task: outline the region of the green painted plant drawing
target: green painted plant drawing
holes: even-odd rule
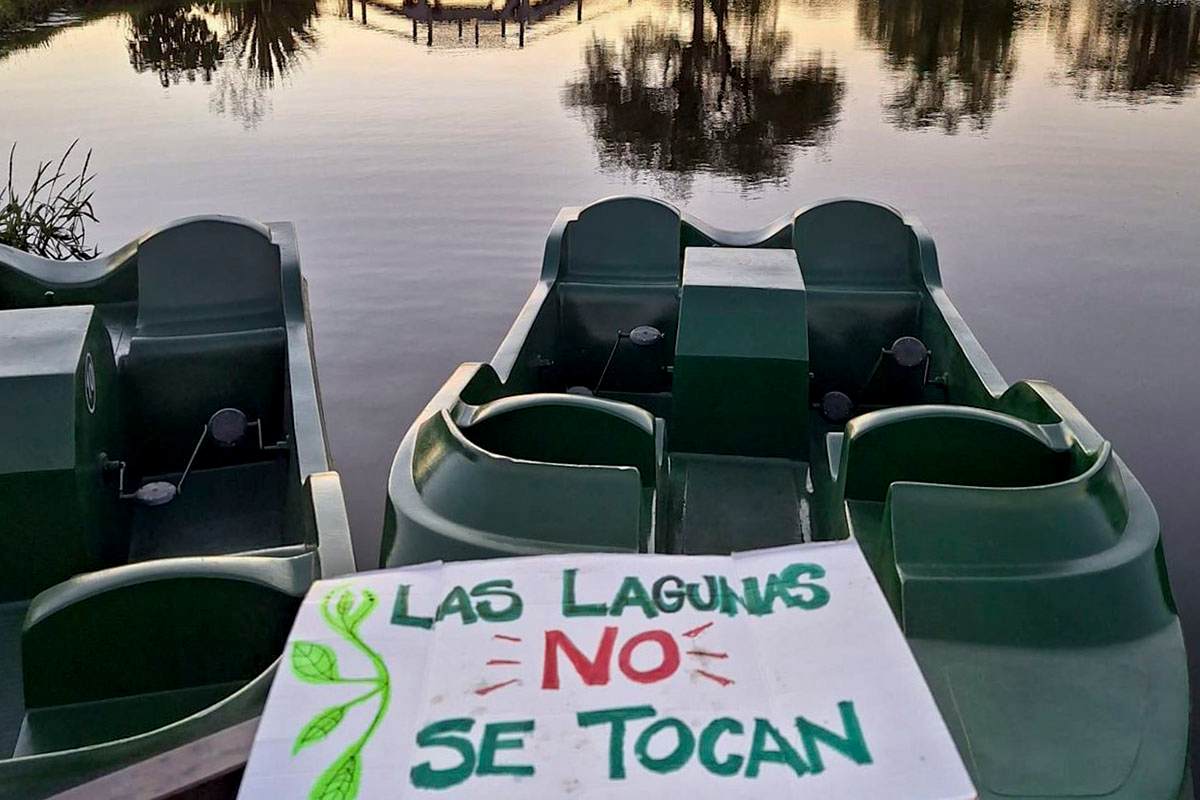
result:
[[[359,637],[358,628],[377,606],[377,597],[371,590],[363,589],[359,598],[349,589],[335,589],[327,594],[321,604],[321,614],[327,625],[370,661],[375,671],[374,677],[345,677],[340,674],[336,652],[328,646],[317,642],[297,641],[293,643],[290,658],[292,672],[300,681],[319,684],[362,684],[366,689],[364,693],[347,702],[326,708],[311,719],[300,731],[293,746],[293,756],[309,745],[324,739],[341,723],[351,708],[378,698],[378,705],[369,726],[326,769],[315,782],[309,794],[309,800],[352,800],[357,797],[362,771],[361,752],[383,720],[390,702],[390,676],[382,657]]]

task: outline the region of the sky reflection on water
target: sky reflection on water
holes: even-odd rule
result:
[[[786,177],[790,150],[818,146],[834,134],[846,79],[838,60],[844,47],[878,50],[888,85],[880,102],[881,117],[898,128],[987,131],[1022,66],[1016,32],[1028,31],[1024,47],[1049,46],[1055,61],[1044,80],[1069,84],[1079,99],[1133,104],[1190,98],[1200,74],[1200,3],[1108,0],[855,0],[702,0],[698,3],[649,0],[605,4],[604,0],[508,0],[500,6],[403,0],[347,0],[337,3],[308,0],[214,0],[191,4],[99,5],[77,24],[95,24],[97,17],[123,19],[130,63],[135,72],[154,74],[164,88],[198,81],[213,87],[208,106],[253,128],[270,110],[270,93],[304,58],[319,58],[322,25],[335,16],[408,45],[436,49],[524,48],[597,17],[619,15],[623,25],[598,27],[579,49],[579,68],[563,89],[563,107],[586,119],[606,167],[621,166],[634,173],[653,172],[682,188],[695,170],[707,169],[751,184]],[[824,41],[805,24],[832,15],[852,22],[858,41]],[[62,28],[48,27],[0,40],[0,56],[49,42]]]
[[[0,146],[17,140],[26,159],[58,155],[75,137],[94,153],[98,245],[107,250],[168,219],[202,212],[296,221],[307,276],[331,447],[345,482],[361,564],[373,563],[388,467],[403,430],[457,363],[490,356],[535,279],[545,233],[558,208],[626,191],[662,195],[719,227],[753,228],[823,197],[861,194],[919,215],[934,233],[952,297],[1008,378],[1047,377],[1077,402],[1147,484],[1163,518],[1169,558],[1189,568],[1200,563],[1188,475],[1200,473],[1200,436],[1190,398],[1200,395],[1193,343],[1200,338],[1200,158],[1200,3],[1102,0],[703,0],[507,0],[492,6],[383,0],[215,0],[196,4],[104,4],[63,23],[0,41]],[[1176,588],[1200,621],[1200,586]]]

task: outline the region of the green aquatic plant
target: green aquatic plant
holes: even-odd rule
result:
[[[14,186],[14,166],[16,143],[10,149],[7,181],[0,188],[0,243],[44,257],[61,260],[94,258],[99,252],[98,248],[86,244],[86,221],[98,221],[93,212],[91,183],[95,175],[89,173],[91,150],[87,152],[80,169],[68,179],[66,165],[78,143],[76,139],[57,162],[39,162],[28,190],[22,195]]]
[[[367,728],[318,777],[309,794],[309,800],[352,800],[357,796],[362,773],[362,750],[381,724],[390,703],[390,675],[382,657],[363,641],[357,630],[378,604],[377,596],[370,589],[363,589],[360,598],[350,589],[335,590],[325,596],[321,605],[321,616],[331,629],[369,660],[376,673],[370,677],[346,677],[340,674],[336,652],[325,644],[301,640],[293,643],[290,658],[291,671],[301,681],[316,684],[363,684],[367,690],[348,702],[328,707],[314,716],[298,733],[292,749],[293,756],[309,745],[325,739],[344,719],[350,709],[378,697],[378,706]]]

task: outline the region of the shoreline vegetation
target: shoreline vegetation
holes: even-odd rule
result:
[[[37,23],[43,20],[56,10],[64,6],[63,0],[0,0],[0,31],[4,31],[10,28]]]
[[[90,172],[91,150],[83,156],[81,167],[66,167],[78,143],[76,139],[57,161],[39,161],[29,188],[23,193],[14,185],[14,163],[17,144],[13,144],[9,152],[7,181],[0,185],[0,244],[55,260],[86,260],[99,255],[99,249],[86,243],[86,223],[97,221],[92,205],[91,184],[95,176]]]
[[[57,24],[56,15],[83,15],[104,0],[0,0],[0,60],[13,53],[43,44],[63,28],[63,24]],[[61,22],[69,22],[69,17]]]
[[[42,43],[63,26],[51,22],[56,14],[67,15],[65,22],[70,22],[72,18],[86,18],[105,13],[121,6],[111,0],[0,0],[0,57],[14,50],[19,50]]]

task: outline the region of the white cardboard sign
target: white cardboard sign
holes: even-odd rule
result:
[[[261,721],[239,796],[243,800],[365,800],[428,797],[479,798],[647,798],[665,790],[677,797],[886,798],[893,800],[966,800],[977,795],[910,651],[856,543],[798,545],[721,557],[594,554],[431,564],[316,583],[301,608]]]

